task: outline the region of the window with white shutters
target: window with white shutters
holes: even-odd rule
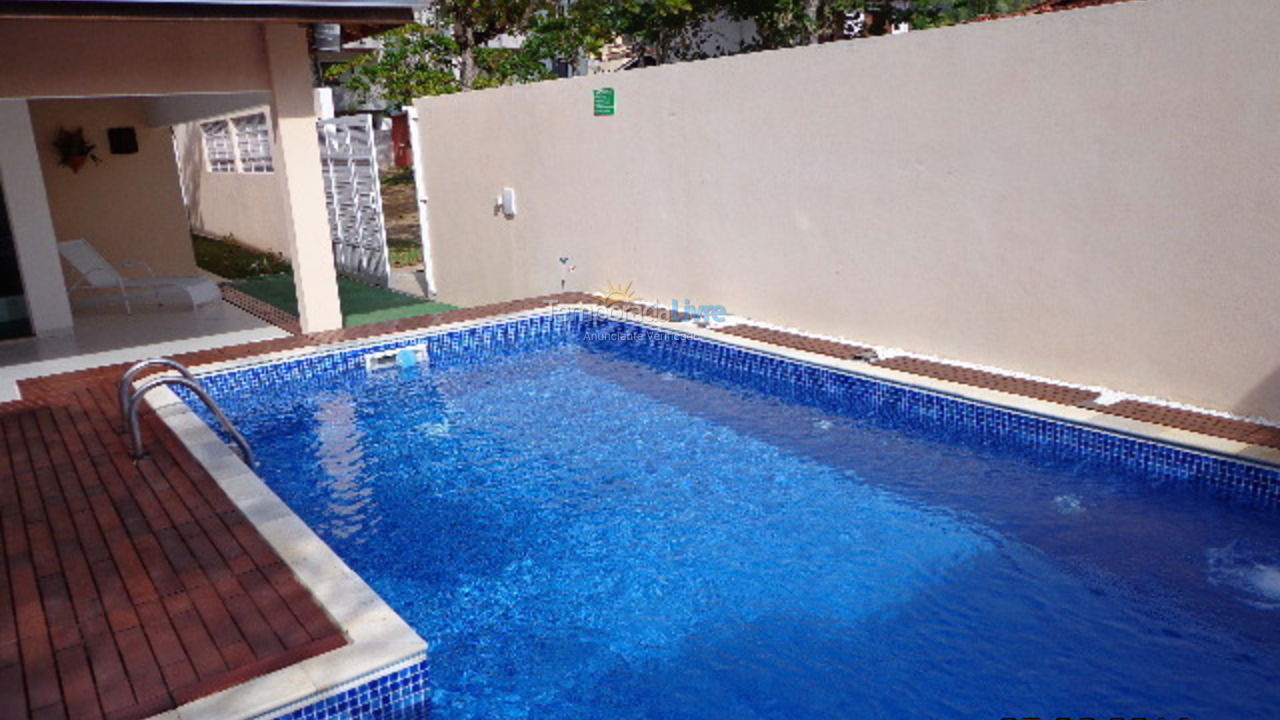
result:
[[[270,135],[265,113],[257,113],[233,119],[236,146],[240,171],[246,173],[268,173],[273,171],[273,166]]]
[[[235,150],[232,139],[230,124],[224,120],[201,123],[206,157],[210,173],[226,173],[235,172],[236,168]]]

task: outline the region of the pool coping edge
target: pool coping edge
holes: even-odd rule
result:
[[[275,718],[426,659],[428,644],[353,570],[172,391],[165,386],[152,391],[147,399],[152,409],[260,533],[349,641],[343,646],[155,715],[151,720],[227,720],[231,718]]]
[[[204,364],[191,369],[198,375],[225,372],[302,357],[324,355],[397,340],[441,334],[467,328],[498,324],[521,318],[579,312],[630,323],[655,327],[667,332],[687,335],[722,346],[736,347],[929,393],[940,394],[961,400],[1164,445],[1169,445],[1194,452],[1222,457],[1234,461],[1280,468],[1280,449],[1250,444],[1193,431],[1100,412],[1085,405],[1069,405],[883,367],[864,360],[847,360],[720,332],[688,322],[672,322],[658,318],[627,313],[621,316],[598,304],[564,303],[535,309],[524,310],[423,328],[396,331],[357,340],[282,350],[253,356]]]
[[[1069,405],[1008,392],[925,376],[885,367],[863,360],[846,360],[735,336],[729,341],[709,328],[670,328],[675,332],[684,332],[710,342],[749,349],[924,392],[948,396],[959,400],[1029,415],[1158,444],[1173,446],[1196,453],[1214,455],[1233,461],[1280,468],[1280,449],[1250,444],[1184,429],[1103,413],[1084,405]]]

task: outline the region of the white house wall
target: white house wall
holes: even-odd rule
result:
[[[138,95],[201,92],[234,92],[270,89],[260,24],[245,22],[105,22],[26,20],[3,20],[0,29],[0,97],[74,97],[98,95]]]
[[[158,275],[191,275],[197,272],[182,200],[169,128],[148,128],[144,105],[141,99],[32,100],[30,107],[44,179],[57,237],[61,241],[84,237],[108,260],[117,266],[126,259],[144,259]],[[101,163],[88,162],[77,172],[58,164],[59,157],[51,142],[60,128],[83,130],[86,140],[96,145],[95,154]],[[139,150],[132,154],[111,154],[107,140],[107,128],[133,127]],[[76,279],[69,270],[67,281]]]
[[[232,236],[238,242],[259,250],[289,256],[288,224],[282,211],[284,190],[277,173],[210,172],[205,154],[200,123],[194,122],[174,126],[175,145],[191,227],[199,233],[214,237]],[[235,115],[266,112],[270,118],[270,107],[260,106],[237,111]],[[278,157],[281,151],[273,135],[272,158]]]
[[[235,113],[265,106],[269,103],[269,94],[263,90],[237,93],[197,93],[181,95],[155,96],[144,98],[144,106],[149,124],[156,127],[176,125]]]

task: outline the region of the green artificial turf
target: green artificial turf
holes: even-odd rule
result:
[[[345,328],[372,323],[439,313],[456,308],[447,304],[429,301],[383,288],[340,277],[338,281],[340,300]],[[298,309],[292,274],[281,273],[247,279],[235,284],[237,289],[297,317]]]

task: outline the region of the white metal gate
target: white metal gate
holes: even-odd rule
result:
[[[341,274],[383,286],[388,285],[390,272],[372,117],[368,114],[319,120],[317,124],[331,234],[337,271]]]

